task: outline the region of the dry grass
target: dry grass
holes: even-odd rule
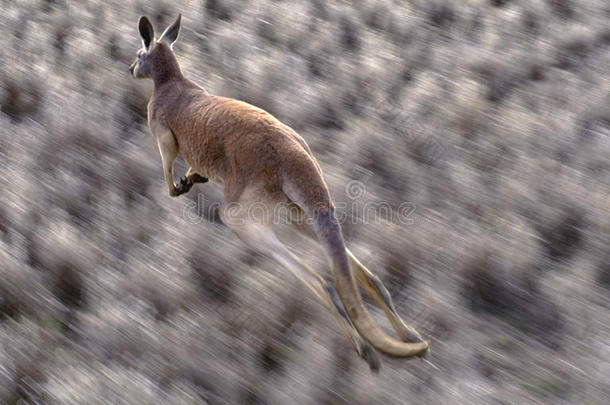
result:
[[[604,403],[610,392],[609,380],[610,192],[610,108],[608,4],[601,0],[354,1],[139,1],[18,1],[4,2],[0,25],[0,170],[0,388],[1,403],[208,403],[213,404]],[[343,219],[347,245],[384,280],[404,317],[432,341],[434,367],[415,361],[387,360],[380,376],[372,376],[336,328],[334,321],[279,265],[246,249],[217,219],[222,190],[213,184],[197,185],[186,198],[168,198],[158,152],[146,126],[146,105],[152,84],[131,79],[126,69],[140,44],[135,24],[140,13],[149,15],[159,31],[178,11],[184,14],[182,35],[175,48],[185,73],[213,93],[243,99],[270,111],[301,133],[319,159]],[[317,246],[289,237],[290,243],[311,265],[324,271],[326,263]],[[377,222],[365,209],[384,201],[393,211]],[[352,179],[366,184],[366,193],[354,200],[344,186]],[[389,329],[380,310],[372,314]]]

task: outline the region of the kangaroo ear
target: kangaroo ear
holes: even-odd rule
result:
[[[138,25],[139,32],[141,36],[143,44],[146,50],[149,50],[149,48],[154,39],[154,29],[149,19],[145,16],[141,16],[139,20]]]
[[[169,26],[166,29],[160,37],[159,41],[163,41],[167,43],[171,47],[177,39],[179,35],[181,19],[181,14],[178,14],[176,20]]]

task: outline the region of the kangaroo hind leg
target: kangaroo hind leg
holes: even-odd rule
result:
[[[392,326],[402,341],[412,343],[418,343],[423,341],[421,335],[413,328],[407,325],[402,319],[396,310],[390,294],[378,276],[361,263],[349,249],[346,249],[356,279],[366,292],[374,301],[378,305],[383,309]],[[304,213],[302,211],[293,215],[291,219],[292,223],[300,233],[315,240],[317,239],[311,227],[307,225],[304,220]]]
[[[236,225],[235,221],[231,226],[232,230],[248,245],[263,254],[274,259],[293,274],[313,295],[319,303],[332,313],[342,332],[350,342],[357,354],[367,362],[371,370],[377,372],[380,367],[380,360],[374,349],[358,333],[347,314],[332,284],[328,283],[316,272],[300,260],[281,243],[270,226],[252,222]]]

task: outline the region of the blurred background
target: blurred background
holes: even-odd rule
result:
[[[293,0],[121,1],[1,0],[0,31],[0,403],[65,404],[411,404],[606,404],[610,394],[610,4],[604,0]],[[372,375],[340,333],[333,318],[280,266],[246,248],[217,218],[223,189],[210,183],[197,186],[176,200],[168,196],[156,144],[146,125],[146,105],[153,83],[131,79],[127,69],[140,45],[137,17],[148,14],[159,34],[180,11],[184,27],[174,48],[185,74],[214,94],[238,98],[266,109],[303,135],[318,158],[342,215],[347,246],[384,280],[405,320],[432,342],[431,362],[385,359],[380,375]],[[318,270],[328,271],[319,247],[286,233],[291,248]],[[371,221],[360,209],[381,203],[402,215]],[[375,318],[391,333],[381,310],[370,307]],[[184,174],[184,162],[177,162],[176,176]]]

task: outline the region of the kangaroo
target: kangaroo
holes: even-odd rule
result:
[[[174,197],[188,192],[194,183],[212,180],[224,186],[224,198],[219,217],[243,242],[262,254],[274,259],[296,276],[321,304],[331,312],[358,355],[365,360],[373,371],[379,371],[380,361],[375,349],[390,357],[424,356],[429,346],[416,331],[407,325],[397,313],[389,293],[379,278],[363,265],[345,245],[340,226],[321,168],[304,139],[289,127],[264,110],[238,100],[212,95],[184,76],[172,48],[179,35],[181,18],[180,14],[156,41],[152,23],[144,15],[139,19],[138,28],[143,45],[129,70],[134,77],[153,79],[154,89],[148,105],[148,125],[157,142],[169,195]],[[289,204],[296,229],[319,242],[328,256],[332,271],[332,278],[322,276],[303,262],[280,241],[274,231],[272,216],[253,216],[253,207],[271,212],[280,204]],[[366,310],[356,281],[384,311],[401,340],[390,338],[373,320]],[[189,166],[185,176],[176,185],[172,166],[179,152]]]

